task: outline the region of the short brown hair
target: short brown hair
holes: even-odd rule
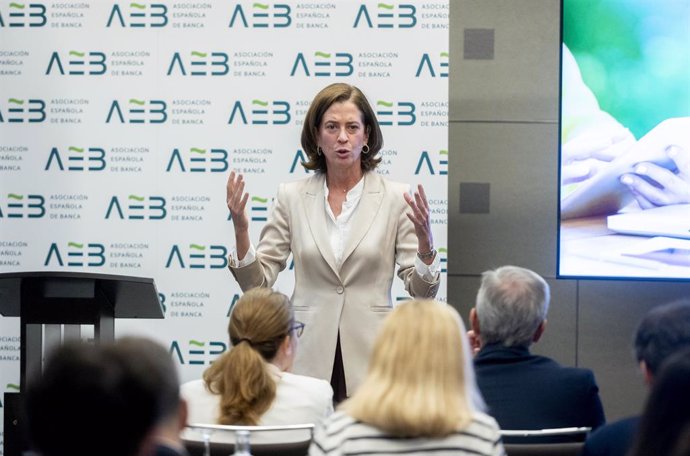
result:
[[[335,103],[349,101],[353,102],[361,112],[365,130],[368,134],[368,141],[369,153],[361,155],[361,167],[364,172],[375,169],[382,160],[377,156],[383,145],[383,139],[380,127],[374,111],[362,91],[355,86],[343,83],[334,83],[324,88],[316,95],[309,108],[305,118],[301,135],[302,148],[307,155],[308,160],[301,163],[307,170],[327,171],[326,158],[318,153],[318,131],[325,112]]]

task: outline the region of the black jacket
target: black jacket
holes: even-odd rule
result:
[[[539,429],[569,427],[586,427],[596,428],[604,424],[605,420],[603,409],[598,392],[598,388],[592,370],[562,366],[550,358],[530,354],[527,347],[505,347],[499,344],[484,346],[474,359],[478,385],[489,408],[488,413],[494,417],[502,429],[507,430]]]

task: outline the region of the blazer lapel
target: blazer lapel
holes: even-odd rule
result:
[[[364,186],[362,195],[359,204],[354,213],[350,222],[352,227],[344,249],[342,264],[344,264],[367,233],[374,221],[381,205],[384,195],[384,191],[381,177],[373,172],[366,172],[364,178]]]
[[[306,219],[315,243],[324,259],[336,275],[339,276],[334,255],[331,248],[326,227],[329,222],[327,214],[324,207],[325,203],[325,197],[323,188],[325,175],[321,174],[311,179],[304,192],[302,198],[304,204]]]

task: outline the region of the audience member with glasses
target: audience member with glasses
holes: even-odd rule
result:
[[[228,329],[231,348],[217,359],[203,374],[203,379],[187,382],[181,386],[181,394],[189,403],[189,423],[236,425],[279,425],[317,423],[332,413],[332,388],[327,381],[290,373],[298,346],[297,340],[304,330],[305,324],[295,320],[293,309],[288,297],[269,288],[255,288],[246,292],[236,303],[231,313]]]

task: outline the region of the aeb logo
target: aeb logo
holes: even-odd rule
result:
[[[46,212],[45,207],[45,199],[42,195],[36,194],[27,194],[27,195],[12,193],[8,193],[6,198],[0,206],[0,218],[40,218],[44,217]]]
[[[55,70],[61,75],[103,75],[107,72],[106,55],[102,52],[95,51],[85,52],[70,50],[67,56],[60,57],[60,53],[55,51],[51,54],[45,74],[48,75]]]
[[[148,27],[164,27],[168,24],[167,7],[165,4],[155,3],[149,5],[132,2],[121,8],[119,4],[114,4],[105,27],[109,28],[114,24],[123,27],[139,28]]]
[[[106,250],[104,245],[99,243],[81,243],[72,241],[61,247],[56,243],[51,243],[44,262],[44,266],[51,266],[55,265],[59,266],[76,267],[100,267],[104,265],[106,261]]]
[[[115,218],[133,220],[162,220],[167,216],[166,199],[160,196],[150,196],[128,195],[128,197],[122,201],[116,196],[112,196],[106,210],[105,219]]]
[[[186,344],[177,340],[173,340],[169,350],[172,357],[177,360],[180,364],[199,365],[205,365],[212,364],[215,359],[227,350],[227,345],[221,341],[203,341],[191,339]]]
[[[144,100],[132,98],[125,103],[123,101],[124,109],[118,100],[113,100],[109,109],[106,119],[106,123],[113,121],[119,121],[120,123],[141,124],[145,123],[160,124],[167,122],[167,103],[162,100]]]
[[[235,5],[232,11],[229,23],[229,28],[237,27],[252,28],[286,28],[290,26],[292,22],[291,13],[291,7],[287,4],[280,3],[272,4],[253,2],[249,12],[245,11],[245,7],[240,4]]]
[[[290,167],[289,173],[294,174],[298,168],[304,172],[304,173],[308,173],[313,172],[303,167],[301,162],[308,162],[308,158],[305,152],[301,149],[297,149],[294,157]]]
[[[170,76],[174,73],[178,73],[184,76],[190,75],[191,76],[223,76],[228,74],[230,70],[228,54],[223,52],[211,52],[191,51],[189,57],[182,57],[179,52],[174,52],[169,65],[166,75]]]
[[[44,170],[47,171],[55,168],[61,171],[103,171],[106,167],[106,153],[104,149],[96,147],[90,147],[86,148],[73,146],[69,146],[67,150],[61,153],[58,147],[53,147],[48,157]]]
[[[354,21],[353,28],[357,28],[361,26],[371,28],[413,28],[417,24],[416,11],[416,7],[412,4],[402,4],[396,5],[379,2],[377,5],[377,10],[372,14],[366,4],[362,4],[358,10]]]
[[[240,299],[240,295],[236,293],[233,296],[228,307],[228,310],[226,314],[226,317],[229,317],[234,307],[239,299]]]
[[[421,58],[414,77],[419,77],[427,74],[432,77],[448,78],[448,67],[449,65],[448,60],[449,56],[448,52],[441,52],[438,58],[432,58],[428,53],[424,53]]]
[[[251,217],[251,221],[263,222],[267,221],[268,207],[269,199],[256,196],[252,196],[250,206]]]
[[[0,9],[0,27],[42,27],[47,24],[46,5],[39,3],[27,3],[10,2],[8,10]]]
[[[376,113],[379,120],[379,124],[385,126],[390,126],[394,125],[401,126],[413,126],[416,122],[416,107],[414,103],[410,102],[390,102],[382,100],[377,100],[376,105],[377,109]]]
[[[343,77],[352,75],[354,70],[353,59],[352,54],[344,52],[329,53],[327,52],[316,51],[312,59],[305,57],[303,52],[299,52],[295,58],[290,74],[290,76],[294,76],[299,73],[310,78],[312,75],[315,77]]]
[[[223,269],[227,267],[228,263],[228,255],[227,248],[221,245],[211,245],[207,246],[193,243],[185,247],[181,247],[175,244],[171,248],[166,261],[165,268],[178,267],[182,269]]]
[[[183,172],[201,173],[210,172],[223,172],[227,171],[229,167],[228,158],[228,153],[225,149],[217,148],[206,149],[204,148],[191,147],[188,152],[180,152],[180,148],[175,148],[171,154],[166,167],[166,172],[170,172],[174,169]]]
[[[40,123],[46,121],[46,116],[45,109],[46,105],[44,101],[40,99],[29,99],[27,100],[15,98],[9,98],[8,103],[7,114],[4,116],[1,108],[0,111],[0,123],[6,122],[11,123]]]
[[[424,171],[431,175],[448,175],[448,150],[439,150],[438,155],[433,161],[428,151],[422,151],[416,166],[414,174],[419,175]],[[436,167],[434,167],[434,162],[436,163]]]
[[[250,102],[251,108],[247,107],[239,100],[234,102],[227,124],[232,124],[236,123],[258,125],[287,125],[292,119],[290,102],[275,100],[270,101],[255,99]]]

